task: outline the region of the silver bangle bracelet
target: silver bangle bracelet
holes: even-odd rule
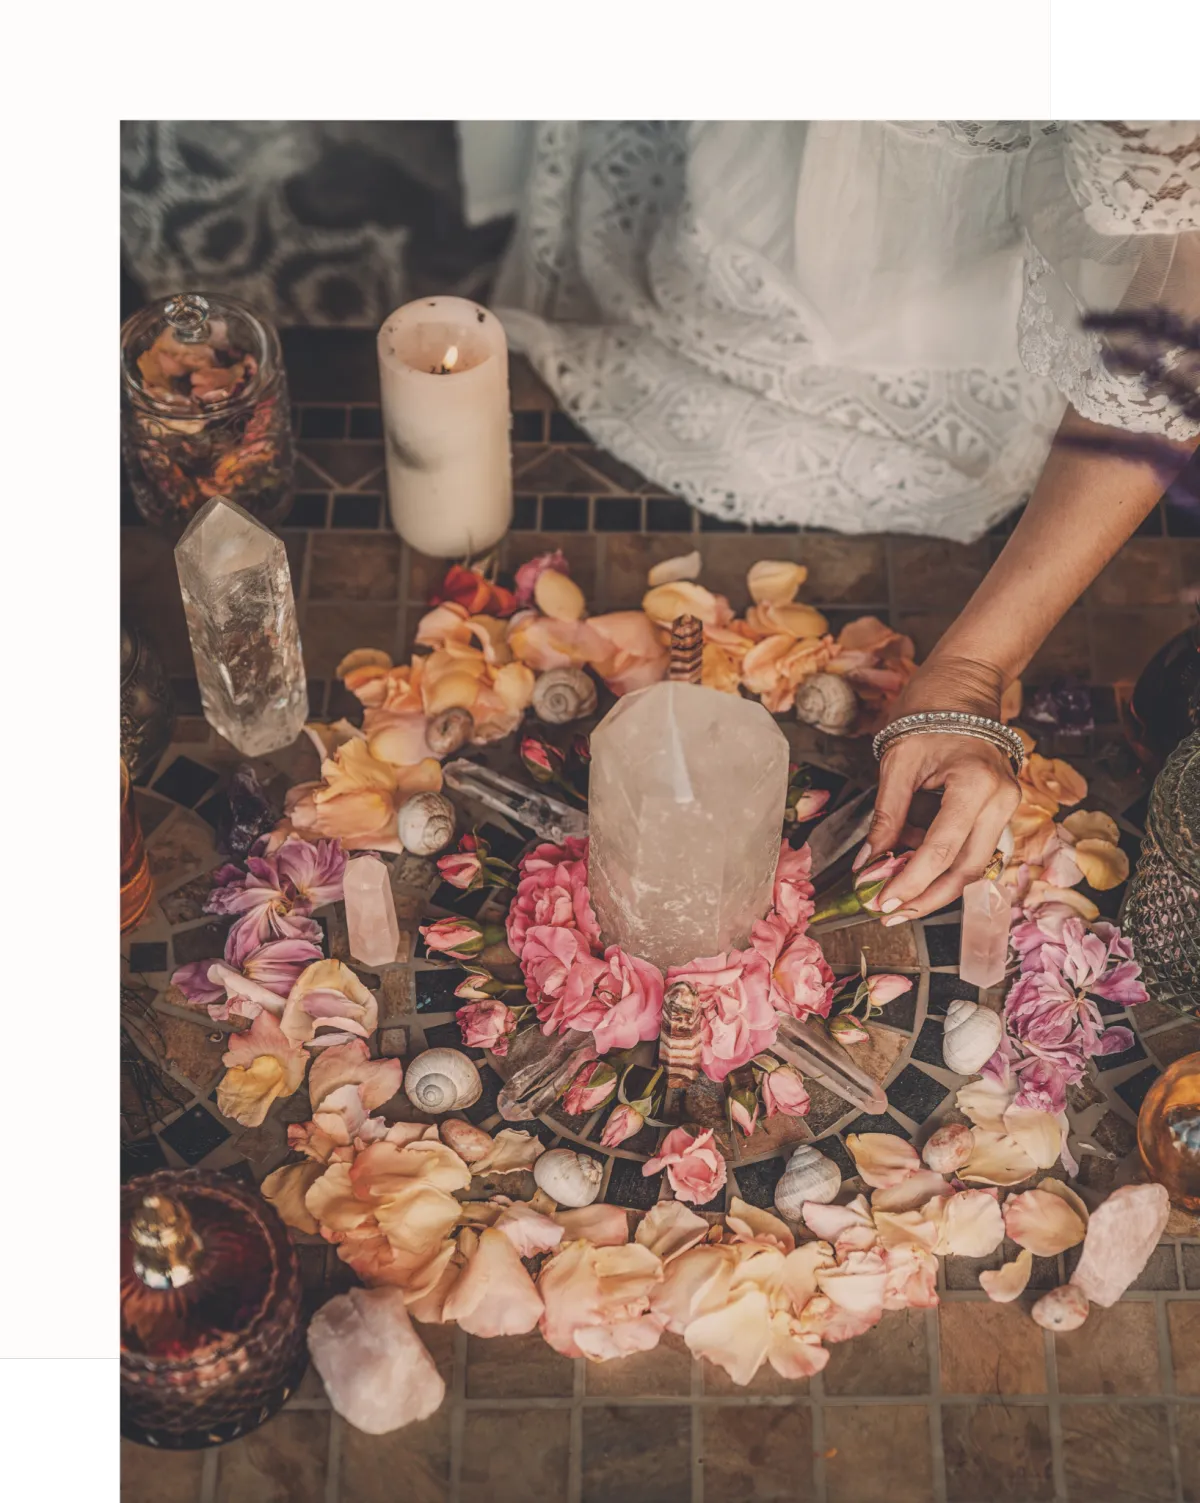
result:
[[[873,750],[876,760],[880,760],[888,747],[906,736],[923,733],[964,735],[983,740],[1003,751],[1010,758],[1014,773],[1019,774],[1025,759],[1024,745],[1018,732],[1001,722],[987,717],[954,711],[928,711],[903,716],[887,725],[873,739]]]

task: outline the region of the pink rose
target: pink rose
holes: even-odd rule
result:
[[[828,1016],[836,980],[817,942],[794,927],[777,911],[772,911],[766,918],[756,923],[751,932],[751,944],[766,960],[770,968],[770,1000],[775,1010],[800,1018],[813,1015]]]
[[[595,999],[603,1006],[603,1014],[592,1026],[597,1050],[602,1053],[615,1049],[627,1049],[639,1041],[658,1039],[660,1029],[664,986],[662,974],[655,966],[637,957],[629,956],[614,945],[604,952],[605,973],[597,980]]]
[[[782,843],[776,870],[772,899],[774,909],[786,919],[790,927],[803,929],[814,912],[813,894],[814,890],[811,880],[812,854],[807,843],[794,850],[786,841]]]
[[[810,1098],[800,1073],[790,1066],[783,1066],[768,1073],[762,1083],[762,1096],[767,1118],[781,1114],[795,1116],[806,1115],[810,1107]]]
[[[855,874],[854,881],[855,891],[859,896],[863,908],[872,912],[878,911],[878,900],[883,889],[907,864],[914,853],[910,850],[895,854],[890,852],[884,853],[872,860],[860,871]]]
[[[546,783],[552,781],[559,775],[563,764],[562,756],[555,747],[535,736],[524,736],[519,745],[519,755],[523,765],[537,783]]]
[[[445,918],[428,925],[420,926],[420,933],[425,939],[427,950],[431,953],[439,952],[453,958],[464,959],[478,954],[484,947],[484,938],[481,926],[468,920],[453,918]]]
[[[582,1115],[597,1109],[610,1099],[616,1090],[617,1078],[612,1068],[595,1059],[584,1065],[575,1078],[563,1099],[564,1110],[571,1115]]]
[[[810,821],[816,818],[824,809],[831,797],[830,790],[810,788],[802,792],[795,804],[792,813],[793,820],[798,823]]]
[[[540,575],[547,570],[552,570],[560,574],[569,575],[569,562],[560,550],[540,554],[521,565],[515,572],[515,594],[518,607],[528,607],[533,600],[535,586]]]
[[[591,1027],[596,1018],[594,1009],[591,1022],[576,1022],[592,1002],[596,983],[606,969],[605,962],[592,954],[586,940],[575,928],[537,925],[526,930],[521,960],[522,971],[544,1033],[548,1035],[575,1027]]]
[[[516,1030],[517,1022],[516,1015],[502,1002],[495,999],[486,999],[458,1009],[456,1015],[465,1045],[488,1050],[499,1056],[506,1055],[508,1048],[508,1036]]]
[[[866,982],[868,999],[874,1006],[882,1006],[911,990],[913,985],[913,979],[896,974],[886,973],[868,977]]]
[[[619,1105],[611,1113],[605,1125],[601,1138],[601,1145],[608,1147],[616,1147],[639,1132],[644,1124],[644,1117],[631,1105]]]
[[[598,945],[600,937],[599,926],[592,908],[587,883],[587,841],[570,839],[562,846],[541,844],[521,862],[520,878],[506,921],[508,945],[516,955],[521,956],[529,929],[535,926],[563,927],[578,930],[590,946]]]
[[[706,1074],[717,1083],[724,1080],[728,1074],[773,1044],[777,1029],[777,1017],[770,1000],[770,967],[758,950],[751,949],[697,959],[683,966],[667,970],[666,984],[687,980],[696,991],[701,1009],[701,1063]]]
[[[867,1041],[870,1036],[867,1030],[855,1019],[848,1015],[839,1015],[830,1022],[829,1027],[831,1035],[842,1045],[853,1045]]]
[[[703,1205],[712,1200],[725,1184],[727,1175],[724,1158],[714,1142],[713,1129],[707,1129],[695,1137],[681,1126],[668,1133],[660,1146],[658,1153],[643,1165],[642,1175],[649,1176],[665,1168],[668,1179],[677,1198],[688,1203]]]
[[[482,876],[482,861],[478,854],[473,851],[457,851],[438,858],[437,865],[443,880],[455,887],[468,892],[480,883]]]
[[[752,1135],[757,1124],[760,1104],[756,1095],[752,1091],[734,1093],[729,1098],[729,1109],[731,1125],[737,1127],[748,1137]]]

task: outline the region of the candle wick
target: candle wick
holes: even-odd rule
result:
[[[459,358],[458,346],[452,345],[446,351],[439,366],[434,368],[432,373],[439,374],[446,374],[451,373]]]

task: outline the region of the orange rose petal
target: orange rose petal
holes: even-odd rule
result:
[[[1119,830],[1115,821],[1107,814],[1101,811],[1077,810],[1062,820],[1062,826],[1076,841],[1091,840],[1101,840],[1116,844],[1119,838]]]
[[[381,669],[386,672],[392,667],[392,660],[389,654],[381,650],[366,648],[352,650],[340,661],[335,670],[335,676],[340,679],[345,679],[346,675],[358,669],[369,667]]]
[[[543,614],[559,621],[572,622],[580,620],[585,615],[586,605],[584,596],[578,585],[570,577],[552,569],[544,569],[538,576],[534,586],[534,601]]]
[[[1130,870],[1129,858],[1121,848],[1107,840],[1095,839],[1077,840],[1071,852],[1086,881],[1096,891],[1106,891],[1118,886],[1127,880]]]
[[[751,598],[756,605],[790,603],[807,578],[808,570],[805,566],[788,561],[767,559],[756,562],[747,573],[747,585]]]

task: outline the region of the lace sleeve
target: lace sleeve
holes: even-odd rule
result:
[[[1200,434],[1196,352],[1166,347],[1160,338],[1149,353],[1161,357],[1160,371],[1148,375],[1128,335],[1099,334],[1082,326],[1084,315],[1166,315],[1173,328],[1200,325],[1200,122],[1115,122],[1074,122],[1044,129],[1029,151],[1021,190],[1020,213],[1026,236],[1025,290],[1018,324],[1021,359],[1031,373],[1050,377],[1082,416],[1102,424],[1184,441]]]

